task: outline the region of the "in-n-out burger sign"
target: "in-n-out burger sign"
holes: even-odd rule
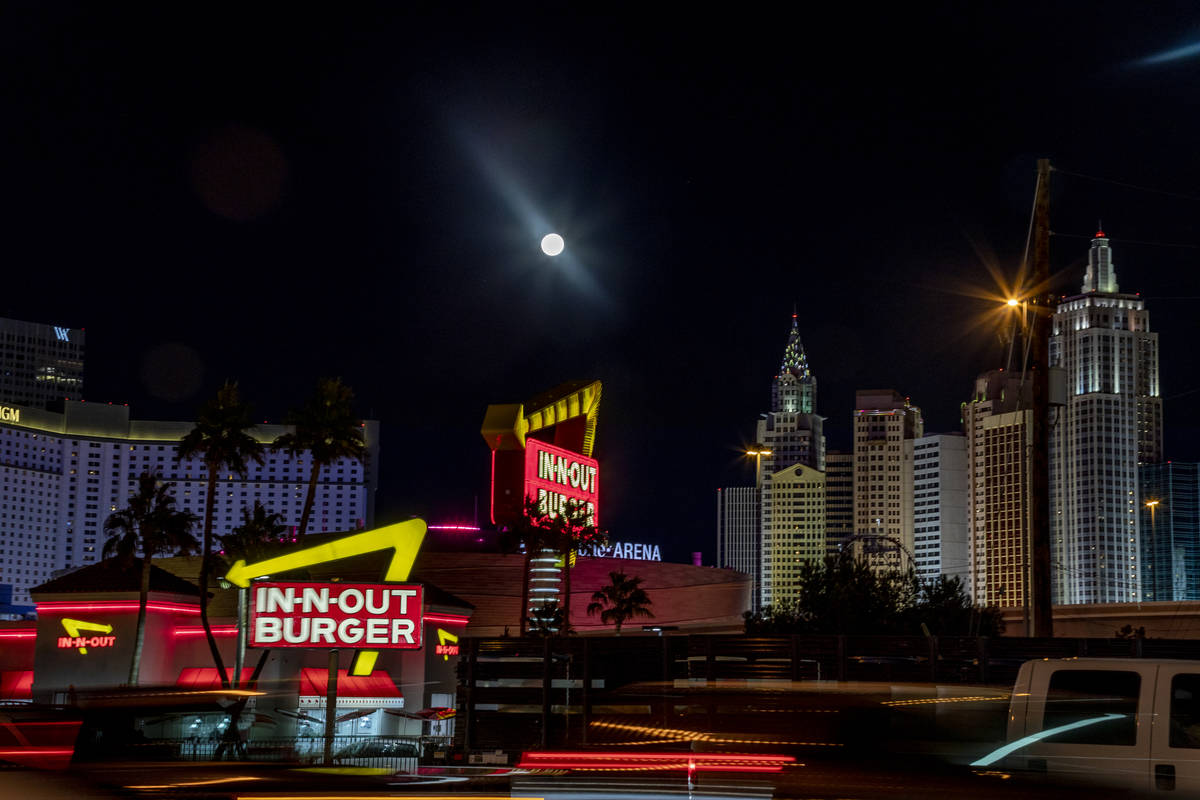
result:
[[[418,584],[271,583],[254,583],[249,646],[267,648],[292,647],[323,648],[418,649],[422,648],[422,626],[423,588]]]
[[[527,439],[525,454],[525,496],[537,502],[539,511],[550,515],[571,514],[580,508],[585,509],[588,525],[598,525],[598,460],[533,439]]]

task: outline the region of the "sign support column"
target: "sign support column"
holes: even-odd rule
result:
[[[337,687],[339,660],[339,650],[335,648],[329,651],[324,739],[324,765],[333,766],[333,747],[336,725]]]

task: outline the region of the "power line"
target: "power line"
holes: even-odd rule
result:
[[[1156,193],[1197,202],[1200,202],[1200,197],[1183,193],[1135,184],[1061,169],[1056,167],[1051,167],[1054,172],[1096,182],[1105,183],[1151,193]]]

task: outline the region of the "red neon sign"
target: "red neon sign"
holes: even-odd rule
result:
[[[72,636],[57,637],[56,643],[58,648],[62,649],[110,647],[114,645],[116,636],[108,635],[106,636]]]
[[[276,648],[281,647],[399,649],[420,649],[423,645],[423,587],[418,584],[271,583],[255,583],[251,618],[250,647]]]
[[[597,460],[535,439],[527,439],[525,454],[525,497],[538,503],[539,510],[548,514],[572,513],[577,509],[586,509],[589,525],[598,526],[599,490],[599,466]]]

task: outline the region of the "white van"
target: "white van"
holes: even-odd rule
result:
[[[1077,659],[1033,660],[1022,665],[1011,697],[1005,746],[974,762],[974,766],[1041,772],[1052,778],[1150,793],[1176,792],[1187,795],[1200,794],[1200,661],[1136,659]]]

